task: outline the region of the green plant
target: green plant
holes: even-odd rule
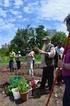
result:
[[[23,80],[24,78],[21,76],[10,76],[9,81],[9,85],[5,88],[6,94],[10,95],[12,93],[12,89],[15,88],[17,88],[19,84],[19,82]]]
[[[12,90],[13,87],[14,89],[13,85],[9,85],[5,87],[5,92],[7,95],[11,95],[12,93],[11,89]]]
[[[19,92],[23,93],[24,92],[28,91],[29,87],[29,84],[28,86],[27,80],[23,79],[24,80],[19,81],[18,88]]]

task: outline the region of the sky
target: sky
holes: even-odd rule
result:
[[[0,0],[0,47],[6,43],[9,43],[14,37],[18,28],[25,28],[28,26],[26,25],[31,25],[31,27],[36,27],[40,25],[44,25],[47,29],[56,29],[58,31],[65,31],[63,32],[67,33],[66,28],[66,27],[63,21],[65,17],[69,14],[70,14],[70,0]]]

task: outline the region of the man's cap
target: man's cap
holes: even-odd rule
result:
[[[45,41],[50,41],[51,40],[49,36],[44,37],[42,40]]]

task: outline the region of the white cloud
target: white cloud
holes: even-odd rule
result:
[[[14,5],[17,9],[18,8],[22,5],[23,5],[23,0],[13,0]],[[11,5],[11,1],[9,0],[3,0],[3,6],[5,7],[9,7]]]
[[[4,27],[3,25],[3,28],[8,29],[9,29],[15,28],[15,25],[11,23],[6,23]]]
[[[16,21],[16,19],[15,18],[11,18],[7,21],[11,23]]]
[[[4,21],[4,19],[0,19],[0,31],[4,31],[2,30],[6,31],[10,31],[12,28],[16,29],[14,24],[13,23]]]
[[[39,6],[39,1],[34,2],[30,3],[32,2],[29,3],[29,1],[26,6],[23,8],[24,12],[28,13],[32,13],[37,12],[36,10],[41,8],[37,7]]]
[[[17,29],[15,25],[16,24],[14,24],[11,22],[7,22],[2,19],[0,19],[0,31],[3,31],[10,32],[12,28],[14,31]]]
[[[3,0],[3,4],[4,2],[3,6],[5,7],[9,7],[10,3],[9,0]]]
[[[4,24],[5,25],[4,19],[0,18],[0,26],[1,28]]]
[[[23,0],[15,0],[15,5],[22,5],[23,4]]]
[[[10,12],[14,15],[18,15],[20,12],[16,10],[11,10]]]
[[[39,12],[39,18],[44,19],[50,20],[54,20],[63,21],[63,20],[67,14],[68,15],[70,12],[70,0],[58,0],[60,1],[56,0],[49,0],[46,2],[47,1],[42,1],[41,6]]]
[[[18,15],[18,18],[23,18],[23,16],[22,15]]]
[[[24,12],[28,13],[32,13],[33,12],[33,8],[32,5],[26,5],[28,6],[24,7]]]
[[[17,10],[12,9],[11,8],[10,13],[15,16],[10,18],[13,19],[13,23],[16,19],[13,18],[23,18],[23,16],[22,12]],[[10,20],[10,19],[9,18],[9,20]]]
[[[15,3],[14,2],[15,8],[19,8],[22,4],[23,6],[23,0],[16,0],[14,1]]]
[[[0,9],[0,16],[4,17],[8,16],[7,15],[6,11],[1,8]]]

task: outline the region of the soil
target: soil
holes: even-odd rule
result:
[[[10,76],[12,76],[16,74],[17,74],[17,71],[18,73],[18,75],[22,75],[23,76],[28,80],[32,79],[30,78],[32,77],[28,75],[28,71],[26,70],[28,70],[26,64],[23,64],[20,71],[15,70],[17,69],[15,68],[14,72],[10,72],[8,66],[4,66],[0,67],[0,106],[18,106],[16,105],[21,106],[46,106],[46,104],[48,97],[49,93],[47,91],[44,93],[40,94],[39,89],[36,89],[34,92],[33,96],[29,98],[28,99],[26,102],[19,101],[15,101],[10,97],[5,94],[4,89],[5,85],[8,81]],[[64,84],[60,84],[62,85],[55,85],[54,90],[52,95],[48,106],[62,106],[62,100],[64,89]],[[35,69],[35,79],[37,80],[41,80],[42,68],[41,70],[40,64],[36,64],[35,67],[34,71]]]

